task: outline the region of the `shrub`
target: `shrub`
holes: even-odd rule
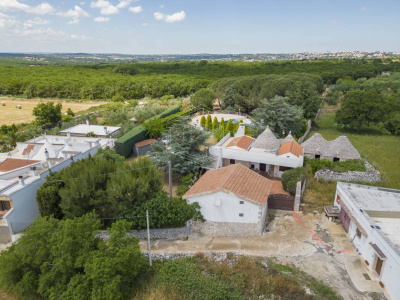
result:
[[[204,115],[203,115],[200,120],[200,125],[204,128],[205,127],[206,119]]]
[[[306,170],[302,167],[298,167],[284,172],[282,175],[282,183],[284,190],[285,190],[294,195],[296,191],[297,182],[300,181],[304,180],[306,174]]]
[[[146,139],[146,130],[144,126],[141,125],[134,128],[130,131],[128,132],[117,140],[115,142],[115,149],[118,154],[123,156],[125,157],[129,157],[132,151],[133,147],[134,144],[143,140]]]
[[[312,173],[314,174],[319,170],[326,168],[327,168],[333,171],[338,172],[357,171],[362,172],[366,171],[365,165],[362,160],[357,159],[341,161],[337,162],[333,162],[327,159],[307,159],[308,163],[311,165]]]
[[[207,115],[205,126],[206,131],[207,130],[210,130],[212,127],[212,122],[211,115]]]

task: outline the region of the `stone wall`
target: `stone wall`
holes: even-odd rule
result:
[[[216,222],[208,221],[204,222],[196,221],[193,224],[193,231],[201,233],[205,235],[220,236],[252,236],[261,235],[262,229],[261,222],[255,223],[244,223],[222,222]]]
[[[355,181],[374,182],[381,181],[381,177],[380,172],[375,169],[372,165],[365,161],[365,164],[367,171],[365,172],[350,171],[346,172],[335,172],[331,170],[327,169],[323,169],[316,172],[315,175],[315,179],[322,178],[331,181]]]
[[[150,229],[150,239],[181,239],[187,237],[192,231],[193,227],[193,223],[190,219],[184,227],[176,228],[168,228],[154,229]],[[129,235],[141,239],[147,239],[147,230],[132,230]],[[104,239],[108,239],[110,237],[106,231],[102,231],[99,236]]]

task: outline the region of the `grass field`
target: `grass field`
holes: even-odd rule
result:
[[[359,130],[361,131],[353,131],[342,129],[337,127],[334,120],[335,114],[334,112],[321,113],[320,119],[318,123],[319,127],[314,129],[309,136],[310,137],[317,132],[321,134],[326,140],[332,140],[341,135],[347,136],[362,157],[374,166],[382,174],[383,182],[378,185],[390,188],[400,189],[400,136],[391,135],[385,132],[379,127]],[[304,195],[304,202],[308,210],[313,209],[321,209],[323,205],[328,205],[333,203],[335,192],[336,183],[319,181],[315,180],[311,174],[307,175],[307,188]]]
[[[0,126],[4,124],[9,125],[13,124],[28,123],[34,121],[35,118],[32,114],[33,108],[39,103],[47,102],[51,100],[31,100],[9,99],[0,99],[0,103],[5,102],[5,106],[0,105]],[[62,112],[66,112],[69,107],[74,113],[86,110],[94,106],[98,106],[104,103],[100,102],[84,102],[80,103],[76,102],[70,102],[62,101]],[[17,109],[16,105],[21,105],[22,109]]]

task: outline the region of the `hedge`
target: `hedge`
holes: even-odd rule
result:
[[[129,157],[132,151],[134,144],[144,140],[148,138],[146,135],[146,130],[143,125],[139,125],[131,130],[121,137],[115,141],[115,151],[120,155],[127,157]],[[182,109],[180,105],[175,105],[164,111],[158,115],[147,120],[146,122],[153,119],[160,118],[162,119],[177,113],[181,111]]]
[[[305,179],[306,171],[304,167],[299,167],[284,172],[282,175],[282,183],[284,190],[294,195],[296,194],[296,190],[297,184],[298,181],[302,181]]]

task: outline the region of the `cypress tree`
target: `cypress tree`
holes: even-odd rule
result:
[[[206,120],[205,127],[206,130],[210,130],[212,127],[212,122],[211,115],[208,115]]]
[[[225,130],[228,134],[229,131],[231,134],[232,135],[234,127],[233,129],[233,126],[232,121],[230,118],[226,126]]]
[[[213,131],[217,129],[218,121],[216,117],[214,117],[212,124],[212,129]]]
[[[200,120],[200,126],[204,128],[205,127],[206,119],[204,115],[203,115]]]

